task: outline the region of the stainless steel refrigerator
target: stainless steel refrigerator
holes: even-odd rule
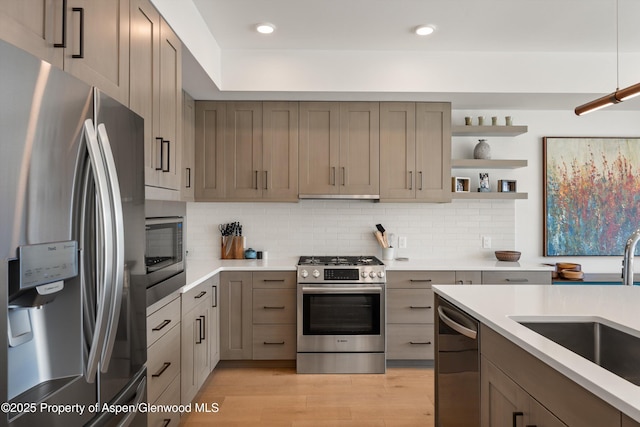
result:
[[[0,402],[7,402],[2,407],[0,425],[21,426],[146,425],[146,413],[129,411],[146,400],[146,284],[144,258],[145,244],[143,120],[121,104],[62,71],[0,40],[0,288],[0,330],[7,332],[0,335]]]

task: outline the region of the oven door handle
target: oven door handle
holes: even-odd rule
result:
[[[302,292],[306,294],[333,294],[340,293],[338,294],[351,293],[381,293],[385,292],[383,287],[330,287],[323,286],[321,287],[302,287]]]

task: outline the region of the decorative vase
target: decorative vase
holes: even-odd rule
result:
[[[475,146],[474,151],[474,159],[490,159],[491,157],[490,146],[486,141],[485,139],[480,139],[478,144]]]

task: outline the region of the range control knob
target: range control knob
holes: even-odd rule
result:
[[[369,274],[369,277],[373,279],[374,278],[376,277],[376,273],[373,271],[372,270]]]
[[[300,274],[302,278],[307,278],[309,273],[308,274],[307,270],[302,270]]]
[[[314,278],[318,278],[320,276],[320,272],[318,270],[314,270],[312,273],[312,274]]]
[[[379,271],[377,274],[378,277],[380,278],[384,278],[385,276],[385,272],[383,271]]]
[[[365,279],[369,276],[368,275],[366,271],[362,271],[361,274],[362,278],[366,278]]]

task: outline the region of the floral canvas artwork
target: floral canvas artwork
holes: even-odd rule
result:
[[[634,230],[640,227],[640,138],[602,138],[544,137],[543,141],[544,159],[544,256],[622,256],[627,239]]]

